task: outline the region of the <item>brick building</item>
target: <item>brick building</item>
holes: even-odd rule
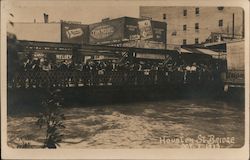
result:
[[[210,37],[212,33],[222,33],[228,37],[235,38],[242,38],[244,35],[243,31],[244,29],[243,25],[244,23],[243,17],[244,17],[243,9],[238,7],[176,7],[140,6],[140,18],[150,18],[154,20],[160,21],[167,22],[167,38],[168,48],[170,49],[174,46],[189,44],[198,44],[203,43]]]

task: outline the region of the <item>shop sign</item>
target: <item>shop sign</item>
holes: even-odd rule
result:
[[[40,52],[36,52],[33,54],[33,58],[36,59],[40,59],[45,57],[45,54]]]
[[[151,59],[159,59],[164,60],[165,59],[165,55],[158,54],[154,54],[146,53],[148,54],[144,53],[136,53],[136,58]]]
[[[71,57],[73,56],[68,54],[64,54],[62,55],[61,53],[60,55],[56,55],[56,59],[61,60],[65,60],[73,58]]]

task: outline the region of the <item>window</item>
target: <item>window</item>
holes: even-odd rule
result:
[[[199,8],[195,8],[195,14],[198,15],[200,14],[200,12]]]
[[[221,27],[223,26],[223,20],[219,20],[219,25],[218,23],[219,27]]]
[[[195,23],[195,29],[196,31],[199,30],[199,23]]]
[[[183,11],[183,16],[187,16],[187,10],[185,8]]]
[[[187,25],[183,25],[183,31],[186,31],[187,29]]]
[[[199,44],[199,39],[197,38],[195,38],[195,44]]]
[[[185,39],[183,39],[183,45],[186,45],[187,44],[187,40]]]
[[[177,31],[173,31],[175,32],[172,32],[172,36],[177,36]]]
[[[164,12],[163,16],[163,20],[166,20],[166,14]]]
[[[218,7],[217,7],[219,11],[221,11],[225,8],[222,6]]]

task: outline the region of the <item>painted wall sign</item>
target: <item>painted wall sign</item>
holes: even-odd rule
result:
[[[67,60],[72,58],[72,55],[67,54],[63,55],[65,54],[57,54],[56,57],[56,59],[61,60]]]
[[[153,33],[151,25],[151,21],[149,20],[144,20],[142,21],[138,21],[138,25],[141,38],[141,39],[145,39],[143,40],[153,38]]]
[[[66,31],[67,38],[70,39],[81,36],[84,34],[83,30],[80,28],[76,28],[78,29],[73,29]]]
[[[164,49],[166,42],[166,23],[162,22],[148,20],[144,20],[136,18],[127,17],[118,18],[88,25],[89,26],[90,33],[89,40],[90,44],[96,44],[103,45],[101,44],[110,45],[121,44],[128,43],[124,45],[131,46],[141,48],[150,48],[152,47],[156,49]]]
[[[88,26],[83,24],[70,23],[62,22],[61,25],[61,41],[64,43],[75,43],[77,44],[88,43],[89,37],[89,33]]]
[[[159,59],[164,60],[165,59],[165,55],[157,54],[152,54],[146,53],[148,54],[142,53],[136,53],[136,58],[151,59]]]
[[[115,31],[115,28],[113,26],[109,25],[102,25],[97,27],[96,27],[92,30],[91,31],[90,36],[96,39],[104,39],[109,37],[113,35]]]

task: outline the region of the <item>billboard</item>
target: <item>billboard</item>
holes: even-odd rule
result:
[[[92,44],[103,44],[118,43],[122,41],[123,37],[124,20],[123,18],[119,18],[117,19],[109,20],[102,22],[97,23],[89,25],[89,43]]]
[[[84,43],[88,43],[88,35],[89,37],[88,29],[88,25],[78,24],[68,23],[66,22],[62,22],[61,25],[61,42],[64,43],[76,43],[80,44]]]
[[[153,38],[153,34],[152,30],[151,21],[149,20],[141,20],[143,21],[138,21],[138,26],[140,34],[141,39],[144,40]]]
[[[161,42],[166,44],[167,43],[167,39],[166,35],[167,25],[165,22],[153,21],[151,23],[152,26],[153,38],[149,40],[159,42]]]
[[[161,22],[149,20],[127,17],[123,17],[117,19],[109,20],[102,22],[96,23],[89,26],[90,32],[90,44],[106,44],[110,45],[128,42],[128,43],[124,45],[136,47],[137,46],[140,48],[147,48],[149,47],[144,47],[143,44],[150,46],[155,46],[155,44],[162,47],[163,45],[165,49],[166,37],[166,24],[165,22]],[[162,49],[164,48],[159,48]]]
[[[146,40],[159,42],[166,43],[166,23],[164,22],[154,21],[150,20],[136,19],[138,18],[125,17],[125,23],[124,34],[125,40]]]

